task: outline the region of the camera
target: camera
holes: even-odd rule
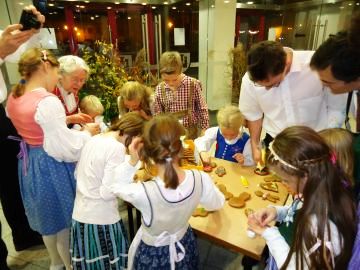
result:
[[[18,23],[22,24],[23,28],[21,30],[23,31],[31,29],[38,29],[41,27],[41,23],[38,20],[36,14],[35,16],[31,10],[23,10],[21,15],[20,22]]]

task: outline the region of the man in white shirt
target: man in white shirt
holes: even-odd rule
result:
[[[42,243],[41,236],[37,233],[31,230],[26,217],[20,194],[17,170],[17,154],[19,151],[19,143],[6,138],[10,135],[18,136],[16,131],[11,122],[6,116],[4,106],[0,104],[0,141],[1,157],[0,164],[3,174],[6,170],[7,177],[2,177],[0,184],[0,197],[4,214],[12,231],[13,239],[15,248],[19,251],[31,246]],[[15,62],[26,49],[34,46],[34,44],[39,44],[39,40],[38,35],[35,35],[38,31],[34,29],[20,31],[23,25],[17,24],[6,26],[5,31],[0,31],[0,66],[4,61]],[[9,269],[6,264],[7,251],[5,243],[0,238],[0,269]],[[7,97],[7,88],[1,72],[0,73],[0,103],[5,101]],[[41,24],[45,23],[45,17],[32,6],[26,8],[31,9]],[[1,223],[0,225],[0,235],[1,233]]]
[[[313,51],[295,51],[289,48],[284,48],[280,43],[272,41],[264,41],[254,45],[250,50],[248,54],[248,72],[244,75],[242,82],[239,103],[240,110],[244,115],[247,120],[249,130],[254,162],[261,162],[260,139],[262,129],[266,131],[265,144],[267,144],[279,133],[287,127],[295,125],[303,125],[308,126],[316,130],[332,127],[340,127],[344,121],[345,113],[346,96],[341,97],[332,95],[329,91],[324,90],[321,81],[317,78],[316,73],[311,70],[309,64]]]

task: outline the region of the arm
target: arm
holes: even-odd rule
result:
[[[73,162],[79,159],[81,150],[83,146],[91,136],[88,131],[80,131],[69,129],[66,124],[65,118],[66,118],[65,112],[62,104],[56,96],[50,96],[43,99],[39,102],[35,116],[35,120],[41,127],[44,133],[44,139],[43,146],[45,151],[51,156],[60,161]]]
[[[193,94],[194,96],[194,109],[198,117],[197,118],[203,131],[204,131],[209,128],[209,119],[208,108],[206,103],[202,94],[202,88],[201,83],[200,81],[196,81]]]
[[[194,142],[196,147],[200,153],[203,152],[208,152],[216,140],[218,129],[219,131],[219,127],[211,127],[205,131],[204,135],[195,139]]]
[[[249,139],[251,147],[253,158],[254,162],[257,163],[259,162],[262,163],[261,158],[261,150],[259,149],[260,139],[262,127],[263,118],[260,119],[255,121],[249,121],[248,119],[248,127],[250,135],[250,139]]]
[[[223,207],[225,201],[225,197],[224,196],[215,185],[208,174],[201,172],[200,173],[202,178],[203,192],[200,200],[200,204],[204,206],[206,210],[211,211],[217,210]],[[199,173],[199,172],[195,172],[195,174]]]

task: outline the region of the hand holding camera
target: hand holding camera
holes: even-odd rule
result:
[[[39,11],[38,12],[34,6],[28,6],[30,7],[26,7],[22,12],[20,20],[20,24],[23,26],[21,30],[22,31],[24,31],[32,29],[39,30],[42,25],[45,22],[45,18]]]

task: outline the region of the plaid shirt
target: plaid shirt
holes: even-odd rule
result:
[[[166,83],[164,84],[165,90],[165,97],[163,96],[162,85],[164,83],[160,83],[156,88],[155,94],[154,109],[154,115],[167,112],[174,113],[188,110],[190,89],[192,80],[194,81],[193,98],[192,106],[191,111],[191,123],[189,114],[182,118],[184,127],[198,126],[202,129],[206,129],[209,128],[209,121],[208,108],[206,103],[202,95],[202,89],[200,81],[197,80],[185,75],[182,81],[180,86],[174,91],[171,90]]]

